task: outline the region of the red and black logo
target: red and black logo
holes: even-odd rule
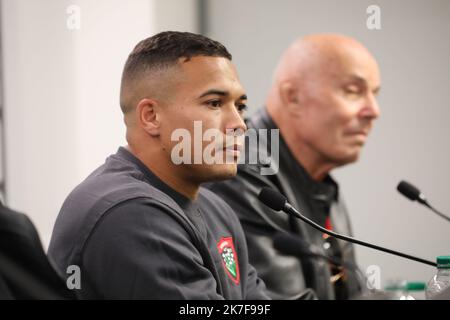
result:
[[[234,283],[239,284],[240,280],[239,265],[236,250],[235,250],[232,237],[228,237],[226,238],[222,238],[219,242],[217,246],[220,255],[222,259],[222,262],[227,274]]]

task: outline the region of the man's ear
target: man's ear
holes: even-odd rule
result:
[[[160,114],[159,116],[160,107],[158,103],[154,100],[145,98],[145,99],[140,100],[136,107],[137,119],[140,126],[150,135],[155,137],[160,135]]]
[[[294,114],[298,114],[300,111],[300,107],[298,93],[298,87],[294,85],[291,81],[285,81],[280,83],[278,87],[279,93],[280,98],[284,108],[290,113]]]

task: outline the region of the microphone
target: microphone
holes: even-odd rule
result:
[[[450,217],[447,216],[440,212],[429,204],[425,196],[421,191],[411,184],[405,181],[401,181],[397,186],[397,190],[403,195],[409,199],[413,201],[417,201],[430,209],[435,213],[445,220],[450,221]]]
[[[289,204],[284,196],[278,192],[265,186],[259,193],[258,198],[260,201],[275,211],[282,211],[295,217],[300,219],[314,228],[333,237],[346,241],[395,255],[418,262],[436,267],[437,263],[433,262],[396,251],[359,240],[348,236],[342,235],[326,229],[304,216],[290,204]]]

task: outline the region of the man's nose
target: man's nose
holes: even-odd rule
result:
[[[241,132],[239,133],[244,133],[247,129],[247,127],[245,123],[241,113],[239,113],[237,109],[234,105],[231,109],[231,111],[227,113],[226,125],[225,127],[227,131],[233,131],[234,133]]]
[[[361,117],[368,118],[372,120],[373,120],[377,119],[380,115],[381,113],[379,105],[375,95],[371,93],[370,93],[367,98],[366,97],[365,103],[360,113]]]

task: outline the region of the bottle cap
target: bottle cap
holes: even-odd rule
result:
[[[423,282],[408,282],[406,285],[406,290],[409,291],[422,291],[426,289],[426,284]]]
[[[438,256],[437,259],[437,267],[439,268],[443,268],[445,269],[450,268],[450,256],[446,255],[448,256]]]

